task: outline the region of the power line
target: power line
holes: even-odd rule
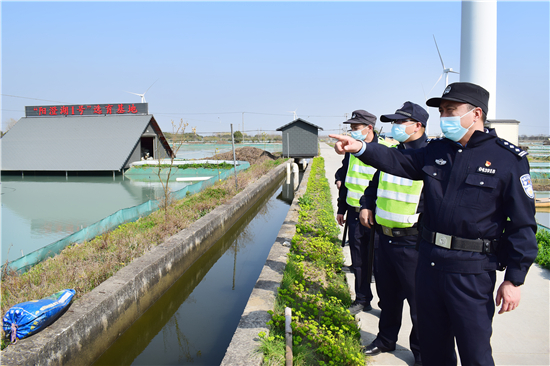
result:
[[[33,100],[46,101],[50,102],[63,103],[68,104],[67,102],[59,101],[49,100],[34,98],[18,96],[5,94],[0,94],[0,95],[5,96],[17,98],[28,99]]]

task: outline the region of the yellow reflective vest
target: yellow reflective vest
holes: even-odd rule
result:
[[[422,180],[416,181],[392,175],[381,171],[378,184],[376,206],[376,222],[381,225],[393,228],[408,228],[413,226],[418,220],[419,215],[417,211],[420,200],[423,184]]]
[[[348,169],[346,174],[345,185],[348,190],[346,201],[347,204],[354,207],[360,207],[360,199],[372,179],[375,172],[376,172],[376,168],[373,167],[364,163],[352,154],[350,154]],[[378,136],[378,143],[388,146],[395,146],[382,138]]]

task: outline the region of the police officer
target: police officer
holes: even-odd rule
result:
[[[484,128],[489,95],[485,89],[473,83],[459,82],[448,85],[440,98],[432,98],[427,101],[427,106],[438,107],[440,112],[440,125],[445,138],[431,141],[426,148],[399,150],[352,140],[345,136],[330,136],[338,139],[335,149],[338,153],[351,152],[361,160],[391,174],[424,181],[424,208],[416,280],[416,292],[421,353],[423,365],[456,365],[457,361],[454,345],[456,339],[462,365],[494,365],[490,341],[495,304],[500,307],[499,314],[514,310],[519,304],[521,293],[520,286],[537,254],[536,229],[534,198],[526,152],[497,137],[495,131]],[[496,278],[495,269],[506,269],[503,283],[498,287],[495,303],[492,299]]]
[[[371,183],[366,189],[361,201],[360,222],[370,228],[375,222],[379,236],[378,249],[376,253],[376,288],[380,301],[381,312],[379,323],[379,331],[374,341],[364,349],[364,353],[373,356],[383,352],[389,352],[395,350],[403,312],[403,301],[407,299],[410,309],[410,314],[413,326],[409,337],[410,347],[415,359],[415,365],[422,365],[419,343],[415,291],[415,276],[418,257],[416,246],[418,235],[418,219],[423,207],[422,192],[423,184],[421,180],[412,180],[377,171]],[[392,122],[392,137],[400,143],[396,149],[414,149],[426,146],[428,141],[425,130],[429,115],[420,105],[407,101],[393,114],[383,115],[379,118],[383,122]]]
[[[341,226],[345,223],[344,215],[347,210],[347,219],[349,243],[352,264],[351,269],[355,276],[355,283],[354,288],[356,297],[350,309],[350,313],[354,315],[362,311],[368,311],[372,310],[370,303],[373,297],[368,276],[368,265],[369,261],[368,248],[371,230],[359,224],[360,199],[365,189],[371,181],[376,169],[362,162],[353,155],[346,154],[342,162],[342,167],[336,172],[336,180],[345,183],[339,190],[337,221]],[[357,110],[352,113],[351,118],[342,123],[351,125],[351,138],[355,141],[365,141],[371,144],[388,144],[385,140],[377,136],[374,130],[377,117],[364,110]]]

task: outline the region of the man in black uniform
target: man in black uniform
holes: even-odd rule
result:
[[[521,295],[520,287],[537,253],[534,196],[525,152],[497,136],[493,130],[484,129],[489,93],[481,87],[472,83],[460,82],[451,84],[445,89],[441,98],[432,98],[427,101],[428,106],[439,107],[441,128],[446,138],[431,141],[426,148],[404,150],[388,149],[377,144],[367,144],[338,135],[330,136],[338,139],[335,149],[338,153],[351,152],[361,160],[389,173],[415,180],[422,179],[424,183],[424,207],[416,282],[419,331],[423,365],[456,365],[457,361],[454,345],[456,339],[462,365],[494,365],[490,341],[495,304],[492,299],[496,278],[495,270],[506,268],[504,280],[497,290],[496,305],[501,306],[499,314],[513,310],[519,305]]]
[[[376,274],[376,288],[380,301],[381,312],[379,323],[379,331],[375,340],[365,348],[365,354],[373,356],[383,352],[389,352],[395,350],[402,318],[404,299],[409,302],[412,330],[409,338],[411,350],[415,358],[415,365],[422,365],[419,343],[415,291],[415,276],[418,258],[416,247],[418,235],[418,218],[423,209],[422,193],[423,183],[377,171],[371,183],[366,189],[361,200],[360,223],[370,228],[376,220],[379,239],[375,262]],[[414,103],[406,102],[393,114],[383,115],[379,118],[383,122],[392,122],[392,137],[400,143],[396,149],[415,149],[428,145],[425,130],[429,115],[425,109]]]
[[[351,269],[355,276],[355,299],[349,310],[354,315],[362,311],[369,311],[373,309],[370,303],[373,297],[371,289],[371,284],[368,278],[369,254],[368,249],[371,230],[359,224],[360,198],[372,179],[376,169],[363,163],[355,157],[347,153],[342,162],[342,166],[335,174],[336,180],[339,187],[338,210],[336,219],[339,225],[343,225],[345,221],[344,216],[347,210],[348,235],[351,259]],[[377,117],[364,110],[357,110],[352,113],[352,117],[343,124],[350,124],[352,138],[358,141],[365,141],[372,144],[387,144],[384,140],[378,137],[374,130]]]

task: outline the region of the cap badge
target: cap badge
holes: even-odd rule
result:
[[[491,166],[491,162],[490,161],[486,161],[485,164],[486,168],[487,167]]]
[[[444,95],[450,92],[451,90],[451,86],[449,86],[451,85],[447,86],[443,93],[443,95]]]
[[[354,112],[351,117],[352,119],[356,118],[356,114]]]
[[[447,162],[446,160],[442,159],[436,159],[435,161],[438,165],[442,165],[441,166],[446,164]]]

